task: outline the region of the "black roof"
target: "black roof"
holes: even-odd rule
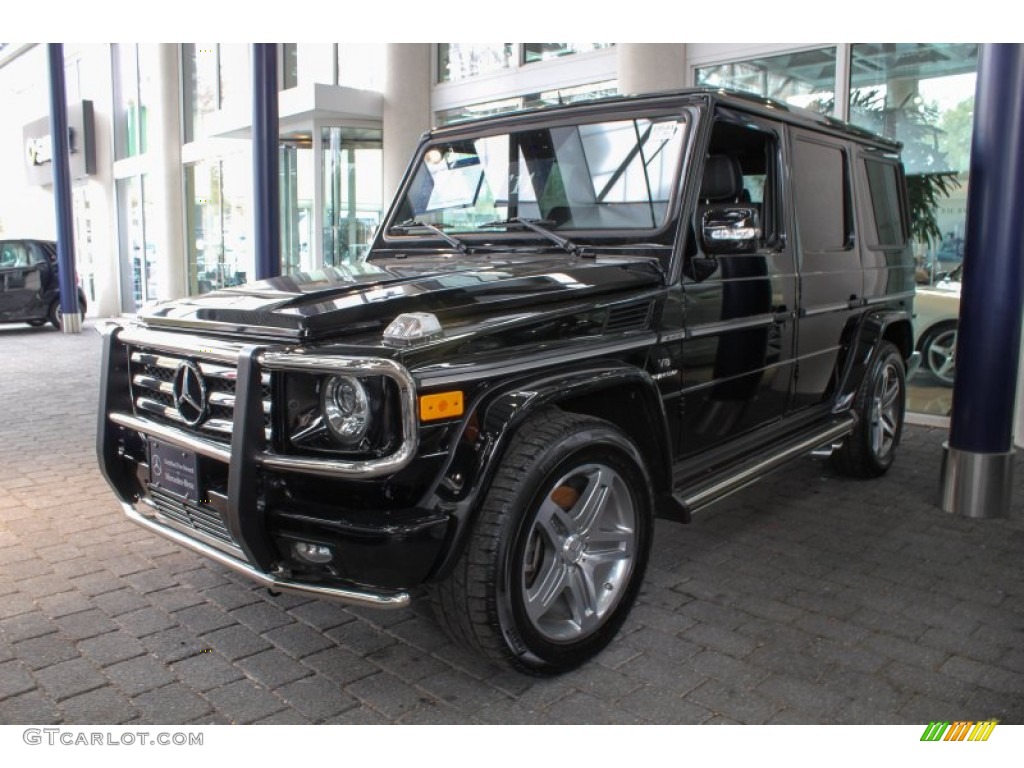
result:
[[[747,92],[718,88],[700,87],[644,94],[608,96],[566,105],[552,105],[529,108],[456,123],[434,129],[427,134],[435,137],[465,132],[469,126],[476,127],[482,126],[497,127],[506,122],[513,124],[522,120],[542,116],[556,116],[578,112],[598,111],[607,107],[650,106],[701,102],[733,108],[793,124],[857,139],[889,150],[898,151],[903,145],[899,142],[830,116]]]

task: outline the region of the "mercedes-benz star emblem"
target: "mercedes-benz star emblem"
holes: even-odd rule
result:
[[[172,387],[175,408],[186,425],[194,427],[204,420],[207,414],[207,391],[205,382],[199,365],[192,361],[183,361],[175,371]]]

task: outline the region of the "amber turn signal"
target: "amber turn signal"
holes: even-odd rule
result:
[[[419,400],[420,406],[420,421],[429,421],[455,417],[462,415],[464,410],[463,403],[463,393],[458,391],[422,395]]]

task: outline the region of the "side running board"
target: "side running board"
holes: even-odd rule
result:
[[[706,481],[676,490],[674,497],[687,513],[691,514],[751,484],[790,461],[801,457],[824,445],[828,445],[849,435],[854,429],[856,419],[852,416],[845,416],[840,420],[834,421],[810,434],[803,434],[779,444],[768,454],[740,461]]]

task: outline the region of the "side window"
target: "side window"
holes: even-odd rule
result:
[[[28,253],[23,243],[17,242],[4,242],[0,248],[0,268],[8,268],[25,267],[29,266],[29,260]]]
[[[906,235],[902,213],[898,169],[896,164],[865,158],[864,164],[871,201],[871,208],[875,230],[867,245],[881,247],[902,247],[906,241]]]
[[[805,251],[814,252],[845,250],[851,246],[853,237],[848,168],[845,151],[840,147],[798,138],[794,143],[793,157],[795,200],[799,231],[802,247]]]

